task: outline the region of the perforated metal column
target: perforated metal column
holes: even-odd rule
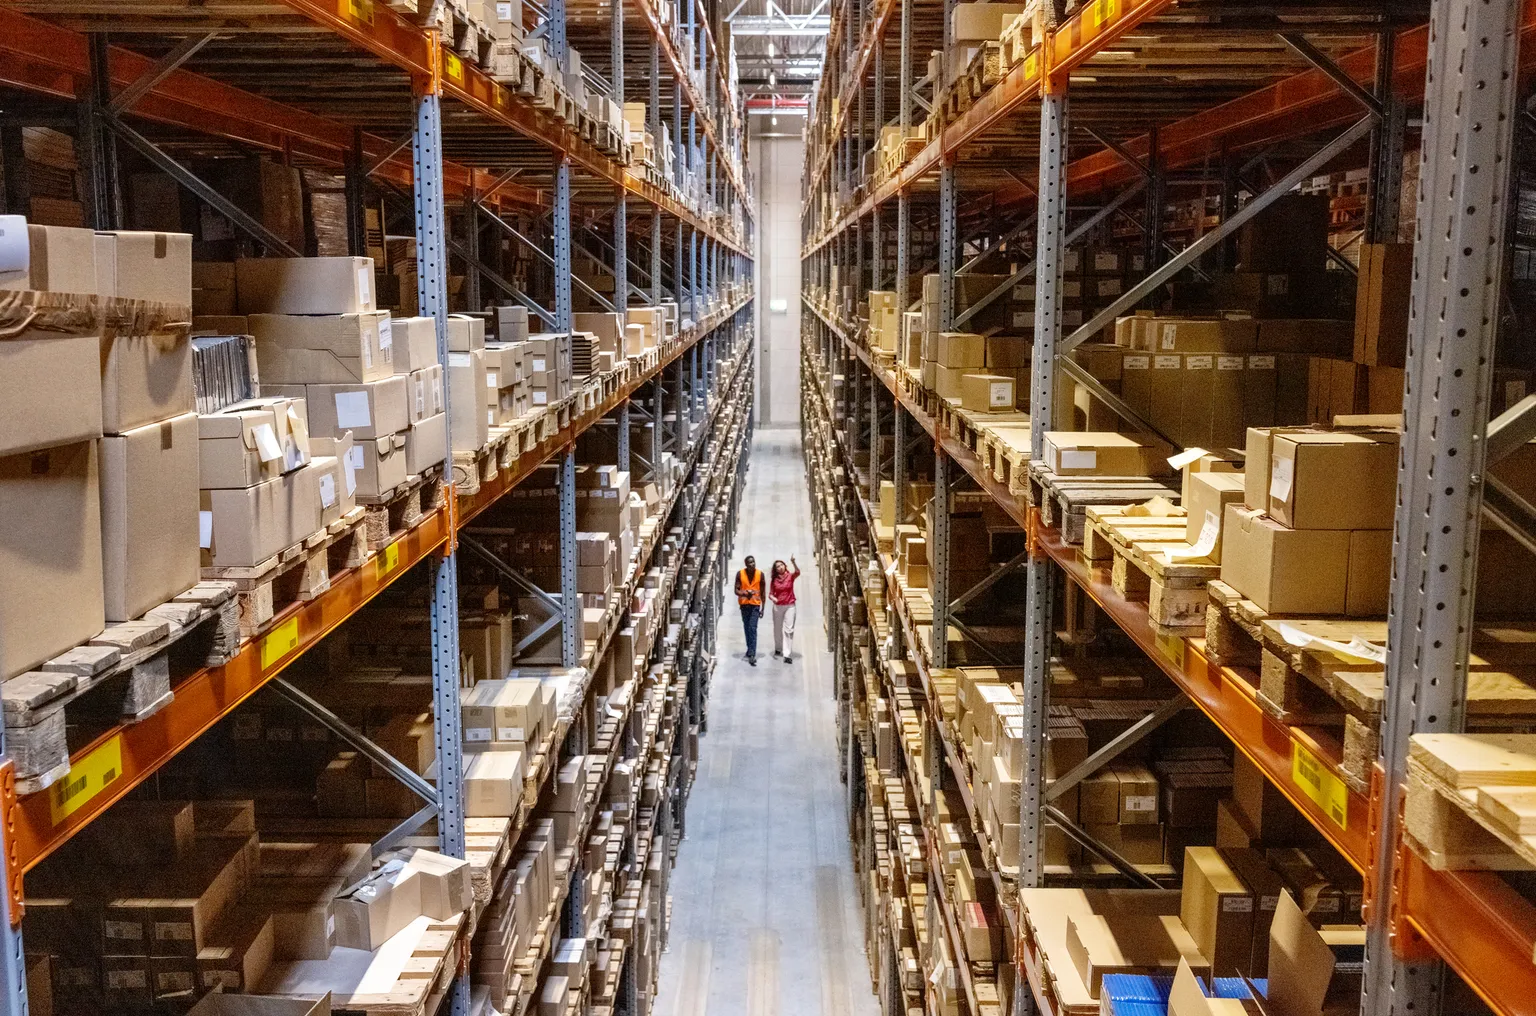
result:
[[[582,641],[580,600],[577,588],[575,465],[574,449],[568,449],[561,458],[558,480],[559,492],[559,554],[562,620],[562,664],[568,668],[580,663]]]
[[[939,255],[938,272],[941,282],[940,290],[939,323],[941,331],[947,331],[953,326],[954,314],[954,282],[958,245],[958,201],[956,171],[953,163],[945,162],[940,168],[939,219]]]
[[[433,593],[430,615],[435,750],[440,769],[437,783],[439,846],[443,854],[463,858],[466,852],[461,753],[462,739],[459,686],[458,587],[455,554],[434,554],[427,561]],[[416,117],[413,141],[413,180],[418,266],[418,297],[421,314],[435,319],[439,362],[448,363],[446,328],[448,259],[446,214],[443,183],[442,130],[440,96],[430,92],[416,96]],[[449,1005],[452,1016],[467,1016],[469,1009],[468,974],[460,974],[453,983]],[[447,371],[443,380],[447,397]]]
[[[555,178],[555,200],[553,212],[554,234],[554,273],[556,330],[568,333],[572,327],[571,214],[571,169],[569,160],[561,155],[557,164]]]
[[[1520,4],[1515,0],[1436,0],[1432,3],[1416,228],[1414,277],[1407,342],[1404,429],[1400,449],[1381,742],[1387,815],[1395,813],[1404,782],[1409,737],[1416,732],[1462,730],[1465,720],[1468,657],[1475,587],[1488,409],[1505,245],[1510,162],[1517,101],[1516,63]],[[1443,974],[1439,964],[1409,964],[1392,956],[1388,919],[1396,858],[1395,837],[1382,835],[1375,859],[1378,897],[1370,916],[1363,1011],[1373,1015],[1438,1012]]]
[[[935,448],[935,475],[933,508],[931,514],[931,530],[929,534],[930,576],[932,595],[932,666],[939,668],[948,667],[948,625],[950,597],[949,593],[950,525],[950,504],[952,459],[940,448]]]

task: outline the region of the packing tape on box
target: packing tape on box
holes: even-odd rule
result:
[[[1298,648],[1322,648],[1344,659],[1365,662],[1384,663],[1386,659],[1386,650],[1384,646],[1377,646],[1358,637],[1354,637],[1347,643],[1309,635],[1290,625],[1278,622],[1277,629],[1288,644]]]

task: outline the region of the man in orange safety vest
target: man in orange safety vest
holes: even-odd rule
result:
[[[755,668],[757,661],[757,636],[758,622],[762,614],[763,608],[764,574],[756,568],[754,556],[746,556],[743,568],[736,574],[735,589],[740,607],[747,648],[746,659]]]

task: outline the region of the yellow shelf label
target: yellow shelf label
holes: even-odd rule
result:
[[[374,24],[374,7],[373,0],[340,0],[340,6],[342,15],[370,25]]]
[[[1186,642],[1182,636],[1160,632],[1155,634],[1155,642],[1160,652],[1176,666],[1183,667]]]
[[[115,736],[77,762],[72,763],[67,775],[49,788],[50,811],[52,822],[57,825],[84,806],[122,775],[121,748],[121,736]]]
[[[1298,742],[1293,742],[1293,766],[1292,777],[1295,784],[1314,803],[1342,830],[1347,828],[1348,791],[1343,782],[1319,759],[1308,749]]]
[[[445,74],[450,78],[462,83],[464,75],[462,60],[456,55],[450,52],[445,54],[445,61],[444,66]]]
[[[392,543],[382,550],[377,559],[377,577],[382,579],[398,568],[400,561],[400,552],[398,544]]]
[[[290,619],[263,638],[261,646],[261,666],[263,670],[269,669],[296,648],[299,642],[299,628],[298,617]]]

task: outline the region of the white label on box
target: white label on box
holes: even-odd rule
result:
[[[1273,370],[1276,366],[1276,358],[1272,355],[1256,355],[1248,357],[1248,368],[1252,370]]]
[[[211,549],[213,540],[213,513],[209,511],[199,511],[199,546],[203,549]]]
[[[1271,462],[1269,496],[1282,502],[1287,500],[1292,487],[1294,460],[1275,457]]]
[[[1122,798],[1124,810],[1131,812],[1155,812],[1157,808],[1157,795],[1131,795]]]
[[[365,368],[371,369],[373,365],[372,347],[365,342],[362,348],[362,356]]]
[[[328,939],[335,936],[335,918],[334,914],[328,914],[326,921],[326,935]]]
[[[1253,909],[1253,899],[1249,897],[1233,897],[1223,900],[1222,907],[1223,912],[1232,913],[1250,913]]]
[[[498,372],[487,371],[486,377],[488,389],[499,389],[499,376]]]
[[[496,732],[497,734],[496,740],[505,742],[512,741],[520,742],[526,740],[525,732],[524,728],[516,727],[498,727]]]
[[[1143,370],[1150,369],[1150,356],[1136,355],[1138,356],[1124,356],[1122,363],[1122,368],[1126,370]]]
[[[363,468],[363,449],[361,445],[355,445],[349,449],[345,458],[347,463],[352,469],[357,470]]]
[[[498,20],[505,21],[511,21],[513,16],[512,11],[512,4],[509,2],[498,2],[496,5],[496,12]]]
[[[1060,464],[1062,469],[1091,469],[1096,468],[1096,451],[1092,450],[1062,449],[1060,453]]]
[[[1169,350],[1174,349],[1176,344],[1176,325],[1172,324],[1166,324],[1162,326],[1161,335],[1161,348]]]
[[[547,359],[543,357],[535,357],[530,359],[531,365],[532,372],[542,372],[547,370]]]
[[[358,291],[359,304],[365,305],[372,302],[371,290],[373,269],[371,264],[358,267],[357,271]]]
[[[264,462],[274,461],[282,457],[282,450],[277,440],[273,425],[264,423],[257,426],[253,432],[259,457]]]
[[[994,382],[990,384],[989,399],[990,406],[994,408],[1011,406],[1013,402],[1013,385],[1007,382]]]
[[[468,367],[473,365],[472,353],[468,352],[448,352],[448,367]]]
[[[341,429],[363,429],[371,426],[371,416],[367,392],[337,392],[334,397],[337,427]]]
[[[356,471],[361,467],[362,449],[358,446],[354,446],[343,459],[344,481],[348,497],[353,496],[357,490]]]
[[[392,320],[387,314],[380,319],[378,327],[379,345],[382,350],[389,350],[392,346]]]
[[[469,742],[489,742],[492,740],[491,735],[491,728],[485,727],[486,728],[479,727],[471,728],[465,727],[464,732],[465,740]]]
[[[426,378],[421,378],[416,380],[413,386],[414,399],[415,403],[415,415],[421,419],[428,415],[425,408],[427,384]]]
[[[1239,356],[1217,356],[1217,370],[1224,371],[1242,370],[1243,366],[1243,357]]]
[[[323,473],[319,479],[319,491],[322,507],[329,508],[335,505],[337,500],[334,476],[329,473]]]
[[[1213,365],[1213,357],[1207,353],[1202,355],[1192,355],[1187,357],[1185,363],[1186,368],[1192,370],[1205,370],[1212,369]]]
[[[30,246],[28,226],[24,217],[19,215],[0,215],[0,274],[28,274],[30,269]]]
[[[536,389],[531,392],[533,405],[540,406],[548,404],[548,394],[547,390],[541,389]]]
[[[1159,355],[1154,358],[1154,368],[1160,370],[1171,370],[1178,369],[1181,365],[1181,358],[1176,355]]]

